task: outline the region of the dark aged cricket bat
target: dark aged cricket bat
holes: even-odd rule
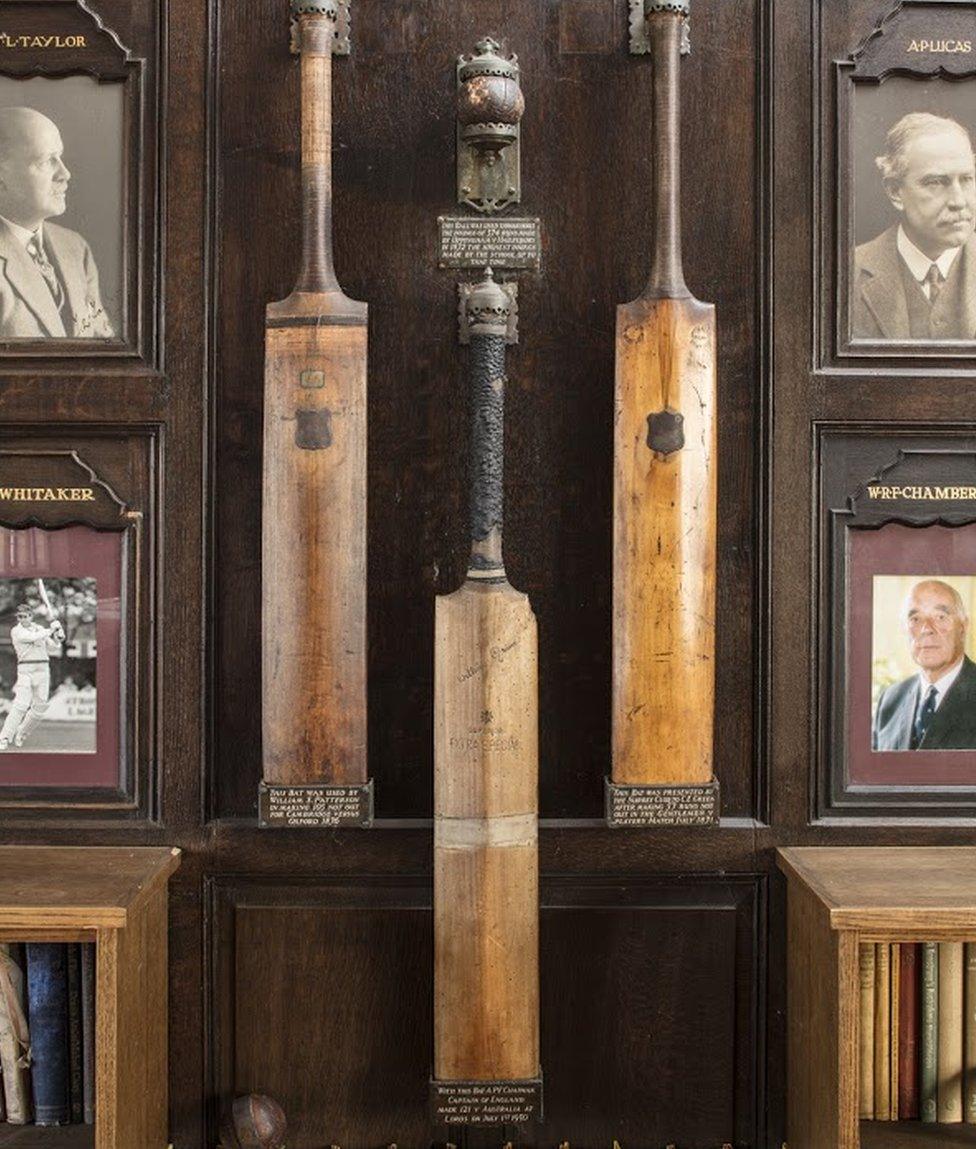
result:
[[[301,271],[292,295],[267,307],[265,377],[263,535],[263,781],[275,785],[357,785],[366,782],[366,412],[367,306],[345,297],[335,277],[332,255],[332,130],[331,71],[338,12],[335,0],[292,0],[301,59],[303,246]]]
[[[489,273],[469,298],[472,425],[470,506],[472,549],[467,577],[459,591],[437,598],[435,616],[435,1050],[434,1081],[528,1081],[539,1077],[537,784],[537,625],[527,597],[508,584],[502,558],[504,371],[508,298]]]
[[[613,689],[612,714],[613,782],[625,785],[708,784],[713,776],[714,652],[716,519],[716,333],[714,308],[693,298],[684,282],[681,257],[680,190],[680,53],[690,0],[644,0],[654,73],[654,201],[656,229],[652,274],[643,295],[617,309],[614,486]]]

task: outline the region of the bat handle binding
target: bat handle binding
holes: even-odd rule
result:
[[[470,293],[467,314],[470,332],[471,432],[470,522],[472,547],[468,576],[478,579],[505,578],[502,548],[504,445],[504,401],[506,336],[510,307],[509,296],[496,281],[489,266],[484,278]]]

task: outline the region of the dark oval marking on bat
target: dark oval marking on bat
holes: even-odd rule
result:
[[[685,444],[683,425],[684,421],[683,416],[678,412],[666,409],[647,416],[648,428],[647,444],[652,451],[666,456],[681,450]]]
[[[332,417],[331,409],[326,408],[308,410],[299,409],[296,413],[295,442],[300,449],[309,450],[320,450],[329,448],[333,441],[331,421]]]

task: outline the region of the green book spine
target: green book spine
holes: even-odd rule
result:
[[[923,1122],[936,1122],[938,1117],[938,1022],[939,982],[938,943],[927,942],[922,945],[920,1060],[920,1117]]]

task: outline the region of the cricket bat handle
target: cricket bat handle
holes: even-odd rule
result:
[[[472,550],[469,577],[484,578],[503,578],[505,573],[502,552],[504,444],[504,394],[508,298],[487,269],[485,280],[471,294],[468,313],[470,331],[471,433],[470,520]]]
[[[332,62],[339,9],[335,0],[293,0],[292,11],[298,23],[298,42],[301,58],[301,158],[303,209],[303,249],[301,270],[295,290],[299,292],[322,293],[340,289],[333,268],[332,232]]]
[[[653,199],[655,227],[654,254],[647,295],[670,298],[686,297],[689,292],[684,280],[681,244],[680,160],[680,62],[683,40],[690,10],[690,0],[644,0],[653,65],[654,178]]]

